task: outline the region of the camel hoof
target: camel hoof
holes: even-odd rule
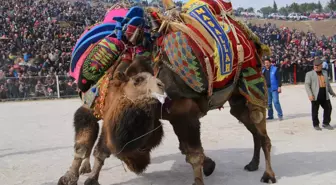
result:
[[[276,179],[273,175],[273,177],[266,172],[265,172],[262,177],[261,180],[262,183],[266,183],[271,184],[276,183]]]
[[[203,168],[203,172],[205,176],[209,176],[214,172],[216,165],[216,164],[211,158],[207,157],[204,160]]]
[[[65,175],[60,178],[57,185],[77,185],[78,177],[79,176],[77,176],[73,173],[69,172],[68,171]]]
[[[258,168],[259,164],[256,163],[252,161],[253,162],[251,162],[243,168],[247,171],[251,171],[249,172],[253,171],[257,171],[259,167]]]
[[[100,185],[96,179],[89,178],[85,181],[84,185]]]
[[[89,162],[87,163],[83,163],[79,171],[80,174],[83,175],[81,174],[91,173],[91,167]]]

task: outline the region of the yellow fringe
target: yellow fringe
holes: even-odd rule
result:
[[[216,46],[216,42],[213,38],[200,22],[196,20],[196,19],[185,13],[180,13],[180,17],[181,17],[184,23],[193,25],[194,28],[198,28],[197,29],[207,41],[210,45],[210,47],[211,45],[214,51]]]
[[[246,24],[241,21],[234,18],[235,17],[230,16],[233,20],[237,22],[237,23],[243,30],[248,36],[249,38],[250,39],[261,46],[262,50],[262,56],[266,55],[267,56],[271,55],[271,49],[266,45],[262,43],[261,42],[258,36],[251,31]]]

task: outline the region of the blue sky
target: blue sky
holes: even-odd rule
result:
[[[254,8],[257,10],[261,8],[262,7],[268,6],[272,6],[273,4],[273,0],[231,0],[232,3],[234,8],[241,7],[247,8],[252,6]],[[307,3],[314,2],[318,2],[318,0],[280,0],[276,0],[276,2],[278,5],[278,7],[286,6],[286,4],[291,4],[294,2],[300,3],[298,4],[309,2]],[[329,0],[320,0],[323,6],[326,5]],[[184,0],[182,1],[186,2],[189,0]],[[256,3],[251,3],[251,1],[254,2]]]

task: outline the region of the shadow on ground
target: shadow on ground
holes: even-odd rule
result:
[[[213,185],[226,184],[258,184],[265,168],[263,157],[263,153],[261,153],[261,161],[259,170],[255,172],[248,172],[243,170],[243,168],[251,159],[253,151],[252,149],[225,149],[227,150],[207,151],[207,155],[214,159],[216,162],[216,169],[212,176],[205,178],[205,184]],[[279,154],[272,154],[272,165],[278,180],[284,177],[293,177],[311,174],[314,176],[334,171],[336,171],[336,166],[331,161],[336,161],[336,151],[330,152],[298,152]],[[193,177],[192,174],[192,170],[189,164],[185,163],[184,158],[181,154],[173,154],[169,155],[152,158],[152,164],[158,164],[169,161],[175,161],[170,171],[161,171],[150,173],[145,173],[129,181],[110,185],[142,185],[155,184],[159,185],[186,184],[192,184]],[[111,174],[111,181],[113,181],[113,177]]]
[[[300,113],[296,114],[285,114],[283,118],[284,119],[283,121],[291,120],[301,118],[309,118],[311,117],[311,113]],[[267,120],[267,122],[277,122],[279,121],[277,116],[275,115],[273,120]]]
[[[9,153],[0,155],[0,159],[1,158],[8,156],[20,155],[27,154],[34,154],[42,152],[46,152],[58,150],[63,149],[68,149],[73,147],[71,146],[67,146],[65,147],[59,147],[45,148],[41,149],[33,150],[22,151]],[[5,150],[9,150],[11,149],[7,149]]]
[[[288,120],[300,118],[309,118],[311,117],[311,113],[298,113],[294,114],[284,115],[284,120]]]
[[[9,150],[13,150],[13,148],[6,148],[4,149],[0,149],[0,152],[8,151]]]

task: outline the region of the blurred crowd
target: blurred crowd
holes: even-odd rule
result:
[[[305,73],[313,69],[313,63],[314,59],[319,59],[323,60],[323,68],[328,71],[331,78],[332,63],[334,63],[336,59],[336,35],[328,37],[324,36],[318,36],[314,33],[295,30],[291,30],[285,27],[278,27],[275,25],[270,24],[258,25],[253,25],[249,24],[249,26],[260,38],[263,42],[271,47],[272,53],[270,59],[272,63],[281,69],[282,75],[282,79],[284,83],[304,82]]]
[[[65,1],[45,0],[41,1],[25,0],[6,0],[0,2],[0,99],[13,98],[24,98],[34,96],[54,96],[56,91],[55,86],[56,75],[64,76],[64,81],[60,81],[60,88],[64,83],[66,88],[60,90],[67,95],[71,95],[76,89],[73,81],[67,74],[71,57],[71,51],[77,40],[84,30],[86,26],[94,24],[98,20],[102,20],[106,11],[103,6],[91,7],[89,3],[81,2],[70,3]]]
[[[58,96],[57,92],[56,75],[58,75],[59,88],[60,96],[76,95],[77,85],[68,75],[68,71],[71,58],[71,51],[77,40],[87,26],[91,25],[103,19],[107,9],[102,4],[93,6],[91,2],[86,1],[74,2],[66,1],[44,0],[39,1],[29,0],[2,0],[0,3],[0,99],[15,99],[35,97],[53,97]],[[306,33],[277,27],[274,25],[267,24],[263,25],[249,25],[250,28],[261,38],[263,42],[271,46],[273,52],[271,60],[274,64],[281,68],[283,81],[285,83],[294,83],[294,72],[296,72],[296,80],[303,83],[305,73],[312,69],[312,61],[317,57],[323,59],[326,64],[329,64],[335,61],[336,51],[336,35],[332,37],[319,37],[312,33]],[[139,3],[144,6],[148,5],[146,1],[138,2],[134,3]],[[116,3],[116,0],[105,0],[105,2]],[[325,65],[327,68],[328,66],[330,71],[330,65]],[[155,6],[160,6],[158,2]],[[180,7],[183,2],[179,2]]]

